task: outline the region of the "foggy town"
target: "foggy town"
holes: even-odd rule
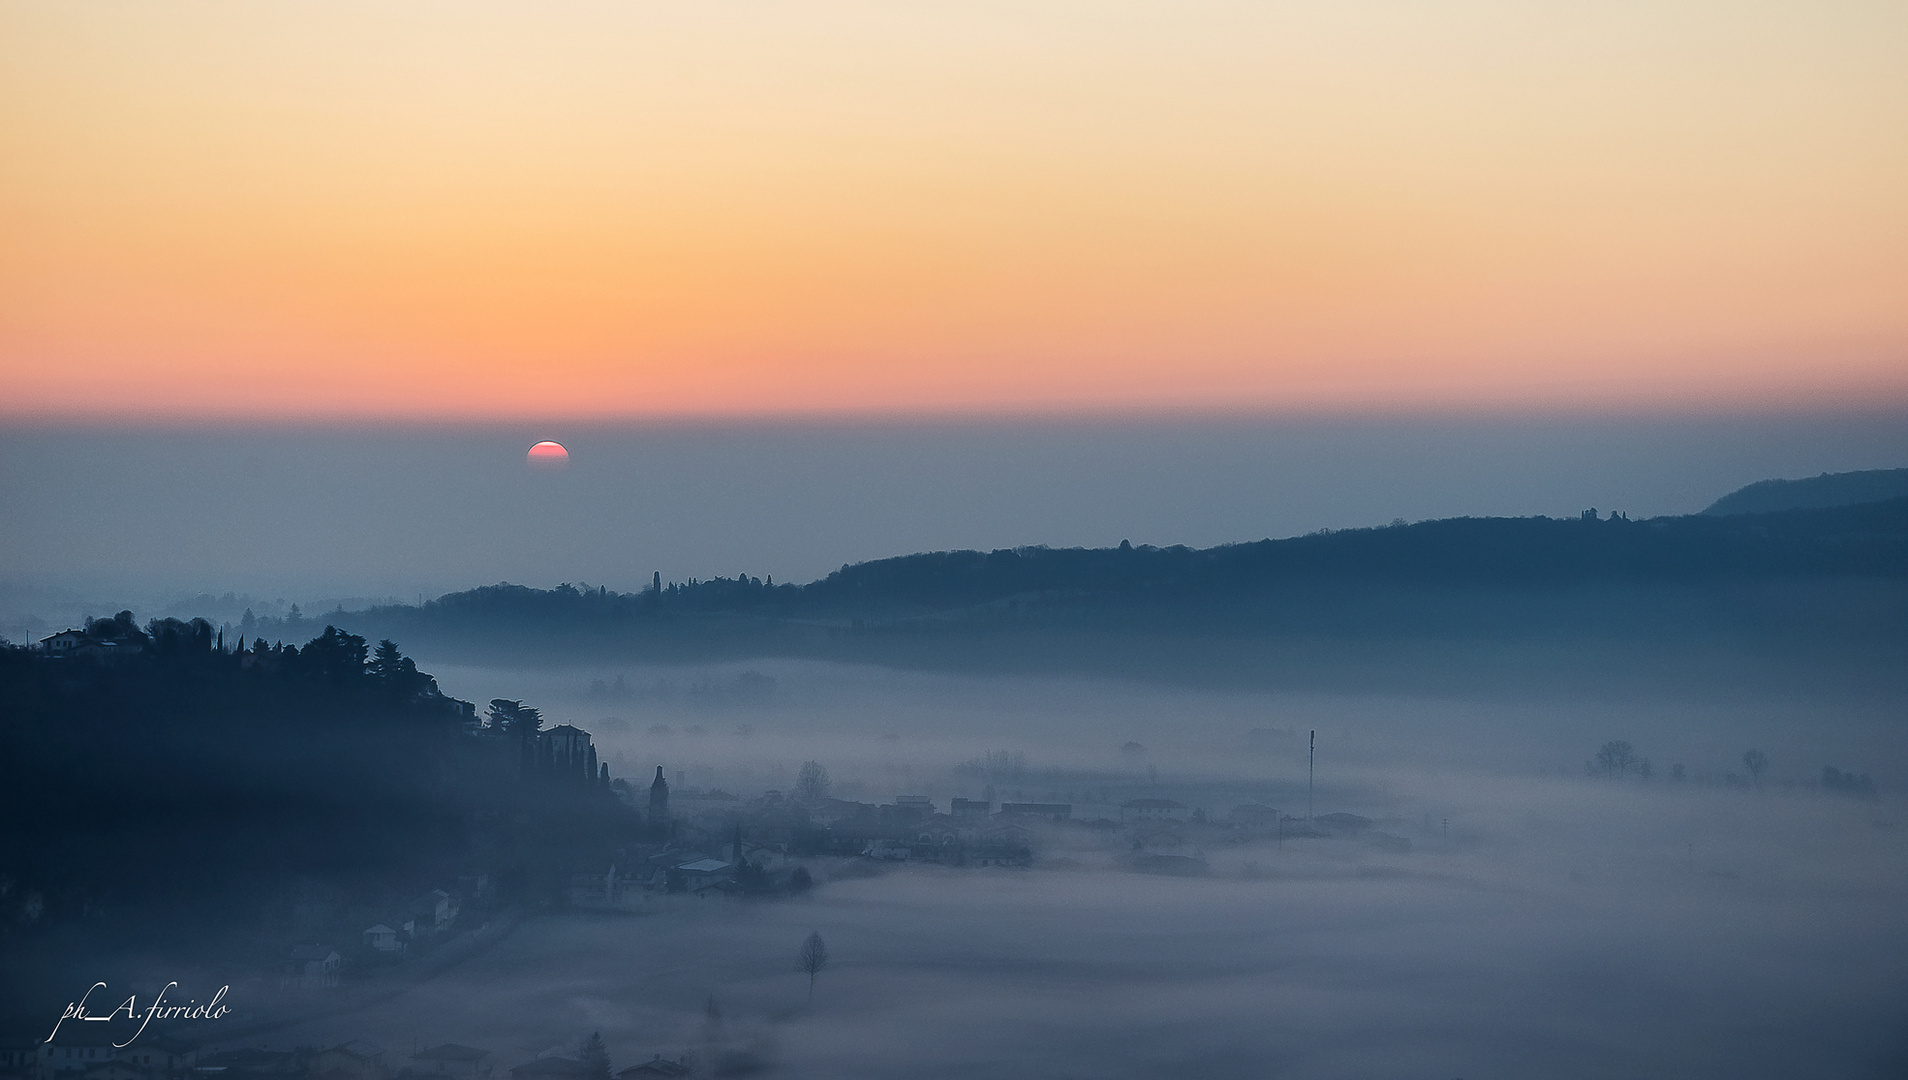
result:
[[[1908,7],[1902,0],[750,2],[731,0],[325,0],[319,3],[0,1],[0,1080],[1904,1080],[1908,1070]]]

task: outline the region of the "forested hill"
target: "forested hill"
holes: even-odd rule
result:
[[[1730,517],[1694,516],[1632,521],[1621,517],[1448,519],[1208,548],[1013,549],[918,554],[852,565],[806,585],[772,584],[751,576],[673,583],[629,593],[566,584],[547,590],[504,584],[453,593],[417,606],[397,605],[326,616],[363,632],[461,652],[675,659],[769,654],[852,655],[879,633],[1085,627],[1159,633],[1391,634],[1524,633],[1548,620],[1580,627],[1626,621],[1785,619],[1778,611],[1688,613],[1688,596],[1809,593],[1814,617],[1854,630],[1898,632],[1896,607],[1874,591],[1908,587],[1908,498],[1856,506]],[[1822,594],[1867,605],[1849,622],[1823,604]],[[838,639],[849,632],[863,637],[851,648]],[[1650,609],[1663,603],[1679,607],[1670,616]]]
[[[189,947],[195,961],[235,946],[246,963],[277,967],[284,944],[325,939],[349,950],[362,929],[422,892],[471,874],[488,875],[500,900],[531,903],[559,894],[573,868],[604,865],[632,822],[608,786],[525,757],[523,730],[478,726],[472,704],[449,697],[390,641],[376,645],[330,626],[301,646],[223,641],[204,621],[153,620],[142,631],[128,610],[85,627],[93,644],[112,643],[108,656],[0,647],[0,758],[8,767],[0,801],[0,1022],[47,1014],[36,994],[66,994],[75,977],[108,978],[130,957]]]
[[[1773,512],[1787,510],[1846,506],[1908,497],[1908,469],[1885,469],[1829,474],[1798,480],[1770,479],[1751,484],[1725,496],[1703,512],[1712,515],[1728,515]]]

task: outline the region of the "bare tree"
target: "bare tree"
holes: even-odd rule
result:
[[[811,760],[803,763],[799,771],[794,793],[799,801],[811,804],[819,803],[828,797],[831,785],[827,770],[818,762]]]
[[[1025,770],[1025,756],[1023,752],[1003,749],[986,751],[982,759],[983,768],[993,780],[1018,779]]]
[[[1750,749],[1744,753],[1742,760],[1745,767],[1751,775],[1754,782],[1759,784],[1761,776],[1768,766],[1768,756],[1759,749]]]
[[[798,955],[797,969],[809,977],[809,996],[812,1001],[815,982],[818,975],[828,964],[827,948],[819,932],[813,932],[805,939]]]

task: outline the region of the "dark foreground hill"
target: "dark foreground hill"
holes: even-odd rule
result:
[[[1846,506],[1908,497],[1908,469],[1859,471],[1834,474],[1824,473],[1816,477],[1797,480],[1772,479],[1750,484],[1721,498],[1703,512],[1709,515],[1733,515]]]
[[[1908,643],[1908,498],[1843,507],[1724,517],[1451,519],[1203,549],[1138,547],[934,552],[852,565],[806,585],[774,585],[750,576],[678,583],[627,593],[567,584],[545,590],[501,583],[425,602],[330,614],[327,619],[368,634],[394,637],[440,658],[503,663],[697,662],[780,656],[985,670],[1085,670],[1189,680],[1327,686],[1403,680],[1407,686],[1539,680],[1590,685],[1655,672],[1676,677],[1740,664],[1749,683],[1792,669],[1820,678],[1871,679]]]
[[[325,940],[350,954],[362,930],[426,890],[478,875],[497,903],[532,904],[558,892],[574,868],[602,865],[633,830],[633,819],[604,779],[561,771],[527,753],[534,729],[480,728],[472,705],[443,695],[433,680],[387,641],[373,652],[365,640],[329,627],[301,646],[231,646],[202,621],[154,620],[143,631],[124,613],[89,623],[88,634],[115,647],[106,657],[0,647],[0,758],[8,768],[0,803],[0,1019],[48,1016],[90,979],[122,980],[138,958],[170,953],[229,970],[274,970],[288,944]]]

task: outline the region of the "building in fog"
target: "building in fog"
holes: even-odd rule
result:
[[[491,1067],[491,1056],[488,1051],[458,1044],[448,1043],[412,1054],[412,1071],[434,1076],[447,1077],[453,1080],[479,1080],[490,1075]]]
[[[1070,819],[1072,811],[1072,804],[1026,803],[1002,803],[998,817],[1005,819],[1026,818],[1037,818],[1057,822],[1063,822]]]
[[[379,953],[401,956],[405,950],[409,937],[409,931],[400,929],[387,923],[380,922],[366,929],[361,936],[363,945]]]
[[[460,907],[455,897],[440,889],[423,894],[412,901],[409,912],[418,929],[428,936],[448,931],[454,925]]]
[[[652,822],[659,823],[667,821],[669,814],[669,788],[663,774],[663,766],[657,765],[654,780],[650,788],[648,804],[649,817]]]
[[[542,756],[545,762],[560,775],[574,775],[586,780],[595,779],[598,773],[597,756],[589,733],[567,723],[540,733],[538,737]]]
[[[1136,798],[1123,803],[1121,807],[1121,821],[1126,822],[1165,821],[1185,821],[1190,819],[1191,811],[1189,807],[1172,800],[1149,798]]]
[[[304,989],[328,989],[336,986],[342,966],[342,955],[331,947],[320,944],[299,945],[290,950],[285,967],[285,983],[287,988]]]
[[[616,1073],[618,1080],[669,1080],[673,1078],[690,1076],[693,1071],[692,1067],[682,1061],[666,1059],[657,1054],[648,1062],[628,1067]]]
[[[382,1080],[384,1072],[382,1047],[363,1041],[353,1041],[340,1044],[315,1055],[309,1066],[310,1075],[335,1080]]]
[[[1228,822],[1234,827],[1251,834],[1271,833],[1276,831],[1282,815],[1277,809],[1257,803],[1249,803],[1233,807],[1228,815]]]

